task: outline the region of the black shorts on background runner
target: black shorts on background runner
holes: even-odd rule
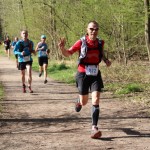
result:
[[[38,62],[40,66],[43,66],[43,64],[48,64],[48,57],[38,57]]]
[[[10,49],[10,46],[5,46],[5,50],[6,50]]]
[[[29,62],[19,62],[18,70],[25,70],[26,69],[26,65],[28,65],[32,66],[32,61],[27,61]]]

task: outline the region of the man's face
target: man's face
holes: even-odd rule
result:
[[[28,35],[28,32],[27,31],[23,31],[21,32],[21,36],[23,39],[27,39]]]
[[[46,41],[46,38],[41,38],[41,41],[44,42]]]
[[[15,38],[15,41],[18,41],[18,38]]]
[[[88,24],[87,31],[88,34],[90,39],[93,40],[95,40],[98,34],[99,27],[95,24],[91,22],[91,23]]]

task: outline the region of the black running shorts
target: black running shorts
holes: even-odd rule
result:
[[[101,89],[104,88],[103,81],[102,82],[101,72],[99,71],[97,76],[87,76],[85,73],[77,72],[76,77],[76,85],[79,91],[79,94],[82,95],[87,95],[89,92],[90,91],[92,92],[97,91],[101,92]]]
[[[48,57],[38,57],[38,60],[39,66],[43,66],[43,64],[48,64]]]
[[[8,49],[10,50],[10,46],[5,46],[5,50],[9,50]]]
[[[19,66],[18,69],[21,70],[25,70],[27,65],[33,66],[32,65],[32,61],[27,61],[29,62],[19,62]]]

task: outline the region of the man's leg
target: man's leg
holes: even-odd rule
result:
[[[8,49],[8,58],[10,58],[10,49]]]
[[[43,58],[42,57],[38,57],[39,69],[39,77],[41,77],[43,72]]]
[[[47,64],[43,64],[44,76],[44,84],[48,83],[47,82],[47,67],[48,65]]]
[[[40,66],[39,64],[39,77],[41,77],[43,72],[43,66]]]
[[[86,77],[85,73],[80,73],[78,72],[76,76],[76,85],[79,91],[79,97],[76,102],[75,107],[75,111],[78,112],[81,110],[82,106],[86,105],[88,101],[89,86],[89,83],[87,78]]]
[[[28,83],[28,87],[30,91],[30,93],[34,93],[33,92],[31,88],[32,78],[32,69],[31,65],[27,64],[29,65],[26,65],[28,78],[27,79]]]
[[[23,70],[21,70],[21,77],[23,89],[23,93],[26,93],[26,89],[25,80],[25,69]]]
[[[88,94],[86,95],[79,95],[79,100],[81,101],[79,101],[82,106],[86,105],[88,101]]]
[[[99,106],[100,92],[96,91],[92,92],[92,133],[91,137],[94,138],[99,138],[101,136],[101,132],[99,131],[98,130],[97,124],[98,124],[100,110]]]
[[[98,121],[99,117],[99,106],[100,92],[96,91],[92,92],[92,124],[93,126],[97,126]]]
[[[88,95],[79,95],[79,97],[76,102],[75,104],[75,108],[76,112],[79,112],[81,110],[82,106],[86,105],[88,101]]]

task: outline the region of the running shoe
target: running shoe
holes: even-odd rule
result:
[[[96,139],[100,138],[102,135],[101,131],[99,131],[97,126],[96,126],[92,128],[91,134],[91,138]]]
[[[31,93],[33,93],[33,91],[30,86],[28,86],[30,94]]]
[[[45,84],[49,81],[46,80],[44,80],[44,84]]]
[[[23,84],[23,93],[26,93],[26,86],[27,85]]]
[[[80,104],[80,99],[77,99],[75,105],[75,110],[76,112],[80,112],[80,111],[82,107],[81,102]]]
[[[39,77],[43,76],[42,75],[42,72],[39,72]]]

